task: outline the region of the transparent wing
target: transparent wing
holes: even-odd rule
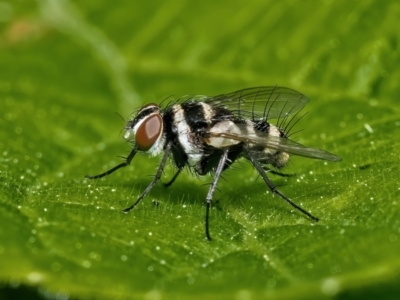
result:
[[[239,141],[243,142],[247,144],[251,144],[264,147],[275,150],[280,151],[299,156],[330,161],[336,162],[341,161],[341,158],[335,155],[324,150],[319,149],[315,148],[309,148],[302,145],[287,138],[272,136],[267,133],[259,132],[250,134],[246,133],[244,134],[240,133],[222,132],[209,132],[210,136],[213,137],[221,138]],[[245,133],[245,130],[241,131]]]
[[[239,90],[231,93],[218,95],[211,97],[206,97],[201,100],[211,105],[216,105],[224,107],[228,109],[240,117],[257,119],[262,118],[266,120],[284,117],[293,114],[295,114],[305,106],[309,100],[308,97],[294,90],[288,88],[275,86],[267,86],[263,87],[256,87]]]

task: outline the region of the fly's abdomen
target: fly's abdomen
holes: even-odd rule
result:
[[[281,168],[285,166],[288,162],[290,157],[288,153],[273,149],[273,148],[261,146],[259,145],[249,144],[249,147],[252,152],[258,159],[260,163],[267,165],[271,165],[276,168]],[[247,127],[249,131],[249,134],[264,136],[267,140],[269,136],[274,137],[287,138],[284,132],[280,128],[265,121],[259,121],[255,122],[248,122]]]

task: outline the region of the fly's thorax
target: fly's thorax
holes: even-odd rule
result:
[[[129,139],[132,134],[134,135],[134,141],[138,150],[142,151],[154,156],[162,152],[165,142],[164,126],[161,111],[158,105],[151,103],[146,105],[141,108],[133,119],[129,121],[125,127],[126,132],[125,139]]]
[[[201,147],[196,141],[196,128],[191,128],[191,119],[192,119],[188,112],[193,112],[199,109],[202,105],[198,103],[189,102],[181,104],[176,104],[171,107],[172,112],[173,116],[172,125],[172,130],[176,136],[180,146],[183,151],[187,156],[189,166],[195,166],[201,159],[203,154]]]
[[[218,148],[228,147],[240,143],[236,141],[220,138],[215,138],[206,141],[205,139],[209,137],[210,130],[216,132],[220,132],[224,130],[233,130],[234,124],[230,124],[223,122],[233,115],[222,108],[213,106],[205,102],[189,100],[172,106],[164,112],[172,117],[171,130],[166,130],[171,133],[171,137],[178,142],[178,147],[187,157],[187,161],[188,165],[194,167],[209,156],[212,151],[211,147]]]

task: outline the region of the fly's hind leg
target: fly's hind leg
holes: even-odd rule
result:
[[[301,212],[306,215],[311,219],[317,222],[319,221],[319,219],[296,204],[291,200],[279,191],[269,178],[267,176],[264,169],[263,168],[259,161],[258,161],[247,147],[244,148],[251,162],[272,192],[276,194],[291,205],[292,206]]]
[[[295,174],[288,174],[273,170],[265,166],[263,166],[264,171],[268,173],[269,173],[282,177],[294,177],[297,175]]]

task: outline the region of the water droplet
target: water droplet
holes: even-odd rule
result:
[[[332,296],[336,295],[340,290],[340,286],[338,281],[336,279],[332,278],[327,278],[329,279],[324,280],[321,285],[321,290],[325,295]]]
[[[32,283],[37,284],[42,281],[43,277],[44,277],[43,274],[36,272],[32,272],[27,275],[27,280],[31,282]]]

